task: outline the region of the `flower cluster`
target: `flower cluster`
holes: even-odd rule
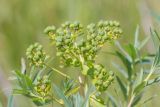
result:
[[[81,63],[80,59],[80,55],[86,62],[90,61],[94,62],[97,52],[107,41],[111,41],[117,39],[122,33],[122,31],[118,22],[114,21],[101,21],[96,24],[92,24],[88,25],[86,31],[84,30],[82,25],[78,22],[72,22],[74,23],[68,22],[64,23],[60,28],[56,29],[55,28],[54,26],[50,26],[45,29],[45,33],[54,41],[57,49],[57,55],[60,56],[60,57],[62,61],[65,65],[69,65],[80,66]],[[79,38],[79,37],[84,37],[80,39]]]
[[[49,37],[51,41],[54,41],[55,39],[55,33],[56,29],[55,26],[48,26],[44,31],[44,33],[48,34]]]
[[[44,76],[41,78],[37,78],[37,80],[35,84],[34,89],[36,93],[37,94],[39,94],[37,95],[43,98],[43,99],[47,99],[51,97],[51,81],[50,81],[48,76],[44,75],[46,76]]]
[[[88,25],[86,29],[79,23],[77,22],[72,22],[74,23],[68,22],[62,24],[62,26],[57,29],[54,28],[56,27],[50,26],[45,29],[45,33],[50,37],[52,37],[53,43],[54,41],[56,46],[57,52],[57,56],[59,56],[64,65],[80,67],[82,68],[82,73],[85,75],[89,75],[93,78],[93,82],[99,91],[103,91],[107,89],[108,85],[109,86],[113,79],[113,74],[111,74],[107,71],[106,71],[102,65],[96,65],[95,63],[95,59],[97,55],[97,53],[106,42],[109,42],[114,40],[120,37],[122,33],[122,31],[118,22],[114,21],[99,21],[99,22],[95,24],[93,23]],[[93,75],[90,75],[90,70],[92,71]],[[89,64],[93,65],[95,66],[90,67]]]
[[[101,92],[106,90],[113,80],[114,79],[114,75],[113,72],[109,71],[111,72],[106,71],[106,70],[102,65],[98,64],[96,65],[95,65],[91,68],[89,69],[88,74],[91,76],[93,84],[96,86],[97,90],[99,90]]]
[[[33,66],[40,67],[44,67],[44,63],[45,61],[48,57],[44,51],[42,46],[40,44],[36,43],[34,44],[29,46],[29,48],[27,48],[26,54],[27,58],[30,62],[30,65]]]
[[[62,25],[62,26],[56,30],[56,33],[55,31],[53,35],[53,33],[54,29],[51,30],[52,27],[50,26],[45,29],[45,34],[46,32],[49,36],[51,32],[53,36],[54,35],[56,35],[52,37],[54,37],[54,41],[57,49],[57,56],[60,56],[61,60],[62,63],[63,61],[63,64],[68,65],[79,66],[80,64],[79,59],[78,61],[77,54],[78,50],[76,45],[77,37],[79,37],[82,33],[82,28],[83,28],[81,24],[79,22],[75,22],[71,23],[72,22],[67,22],[63,24]]]
[[[63,61],[65,65],[68,65],[79,66],[80,64],[79,60],[77,58],[77,51],[76,42],[77,38],[82,32],[82,25],[80,23],[76,22],[73,23],[67,22],[66,23],[61,25],[63,26],[57,30],[56,44],[57,50],[58,50],[57,55],[61,57],[62,63]]]
[[[84,41],[80,47],[81,47],[81,51],[82,51],[85,58],[85,60],[90,61],[94,60],[97,53],[104,44],[105,43],[108,41],[111,41],[116,39],[119,38],[122,33],[122,31],[118,22],[114,21],[100,21],[96,24],[92,23],[87,26],[87,32],[86,36],[87,36],[86,40]]]

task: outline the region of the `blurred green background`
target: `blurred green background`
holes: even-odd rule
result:
[[[25,57],[25,51],[29,44],[36,42],[40,42],[42,44],[46,47],[50,44],[48,40],[43,33],[44,28],[49,25],[53,25],[60,26],[60,24],[66,21],[73,21],[78,20],[84,25],[88,24],[92,22],[96,22],[102,19],[107,20],[116,20],[120,22],[124,32],[124,34],[120,41],[124,44],[124,45],[133,41],[134,36],[133,36],[137,25],[140,25],[140,30],[141,38],[146,38],[144,37],[150,35],[149,28],[154,26],[157,30],[160,29],[159,24],[160,16],[159,18],[160,9],[160,0],[0,0],[0,100],[4,107],[6,107],[7,98],[11,85],[10,86],[11,81],[8,80],[8,77],[11,76],[11,71],[15,69],[20,69],[20,61],[21,57]],[[21,96],[17,96],[18,102],[15,107],[34,107],[34,104],[31,103],[31,101]],[[159,107],[158,102],[160,100],[154,100],[149,103],[153,107]],[[154,87],[156,88],[150,90],[150,94],[154,93],[156,89],[158,94],[159,93],[158,89],[160,89],[159,85]],[[150,45],[147,45],[148,50],[152,50]],[[101,55],[100,59],[104,59],[104,55]],[[107,63],[107,60],[103,60],[104,63]],[[150,106],[145,106],[148,107],[152,107]],[[104,48],[104,50],[108,48]]]

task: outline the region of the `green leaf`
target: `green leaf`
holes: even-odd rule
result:
[[[143,58],[139,58],[135,59],[135,64],[151,64],[152,62],[150,58],[148,57],[141,57]]]
[[[148,37],[146,38],[141,42],[140,41],[140,45],[137,47],[139,51],[140,50],[146,45],[146,43],[149,41],[150,37],[151,36],[146,36]]]
[[[75,106],[76,107],[82,107],[82,106],[84,99],[79,93],[73,95],[73,101],[75,102],[73,102]]]
[[[134,47],[136,47],[137,48],[139,44],[138,37],[139,39],[139,26],[137,25],[135,33],[134,37],[135,35]]]
[[[145,100],[142,104],[142,105],[146,103],[147,103],[152,100],[156,97],[157,97],[157,95],[153,95],[155,96],[152,96]]]
[[[120,87],[121,90],[125,99],[127,99],[127,91],[126,87],[118,76],[116,76],[116,78]]]
[[[146,85],[146,82],[144,81],[141,83],[135,88],[133,93],[136,95],[142,91]]]
[[[133,62],[136,58],[137,56],[136,48],[131,44],[129,44],[127,48],[128,53],[131,57]]]
[[[143,68],[141,68],[140,72],[137,73],[137,76],[135,82],[136,80],[135,84],[136,82],[136,85],[141,83],[143,80],[143,76],[144,72],[143,74]]]
[[[118,107],[118,105],[119,105],[117,101],[111,94],[107,92],[108,98],[109,96],[109,101],[111,101],[113,107]]]
[[[149,80],[147,82],[146,86],[152,85],[152,84],[160,82],[160,77],[156,77],[156,78]]]
[[[132,72],[131,63],[124,55],[117,51],[116,50],[116,54],[121,60],[127,69],[128,73],[128,77],[131,78]]]
[[[159,49],[158,48],[160,45],[160,37],[156,31],[157,30],[150,29],[151,34],[152,36],[151,35],[154,45],[155,49]]]
[[[80,88],[79,86],[77,87],[76,87],[72,89],[68,92],[66,94],[67,97],[72,95],[76,93],[76,91],[77,93]]]
[[[131,107],[133,107],[139,103],[139,100],[140,102],[143,94],[141,93],[137,95],[136,95],[134,99]]]
[[[62,90],[55,85],[53,85],[54,90],[58,96],[59,97],[64,101],[64,103],[65,107],[73,107],[68,99],[67,99]]]
[[[126,57],[131,63],[131,57],[129,55],[123,48],[119,42],[115,42],[115,44],[119,49]]]
[[[154,67],[159,67],[160,65],[160,45],[159,47],[155,57],[153,64]]]
[[[112,64],[118,71],[118,73],[119,71],[121,75],[126,79],[128,78],[128,76],[125,70],[118,64],[114,62],[112,62]]]
[[[7,107],[13,107],[13,95],[10,95],[8,99],[8,102]]]
[[[23,74],[19,71],[15,71],[17,77],[20,87],[22,87],[24,89],[29,90],[27,89],[31,90],[33,86],[32,81],[29,77],[28,75],[24,74]]]
[[[90,102],[92,106],[93,104],[93,107],[107,107],[105,105],[97,100],[95,99],[97,98],[90,98]]]
[[[87,87],[87,92],[83,103],[81,107],[88,107],[88,103],[90,98],[90,94],[93,92],[94,88],[92,85],[89,89]]]

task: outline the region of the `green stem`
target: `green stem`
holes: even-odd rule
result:
[[[154,67],[151,67],[150,73],[148,75],[145,79],[146,80],[143,80],[147,82],[155,70]]]
[[[53,100],[58,103],[62,105],[64,104],[63,101],[59,100],[54,97],[52,97]]]
[[[131,107],[132,105],[132,103],[134,99],[135,95],[133,95],[129,101],[127,107]]]
[[[67,78],[70,79],[71,77],[66,74],[65,74],[58,70],[54,68],[49,66],[46,64],[45,64],[47,67],[54,71]]]

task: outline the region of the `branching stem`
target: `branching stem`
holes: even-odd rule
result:
[[[71,77],[66,74],[63,73],[55,68],[48,66],[50,65],[45,64],[45,66],[46,66],[52,70],[67,78],[70,79]]]

